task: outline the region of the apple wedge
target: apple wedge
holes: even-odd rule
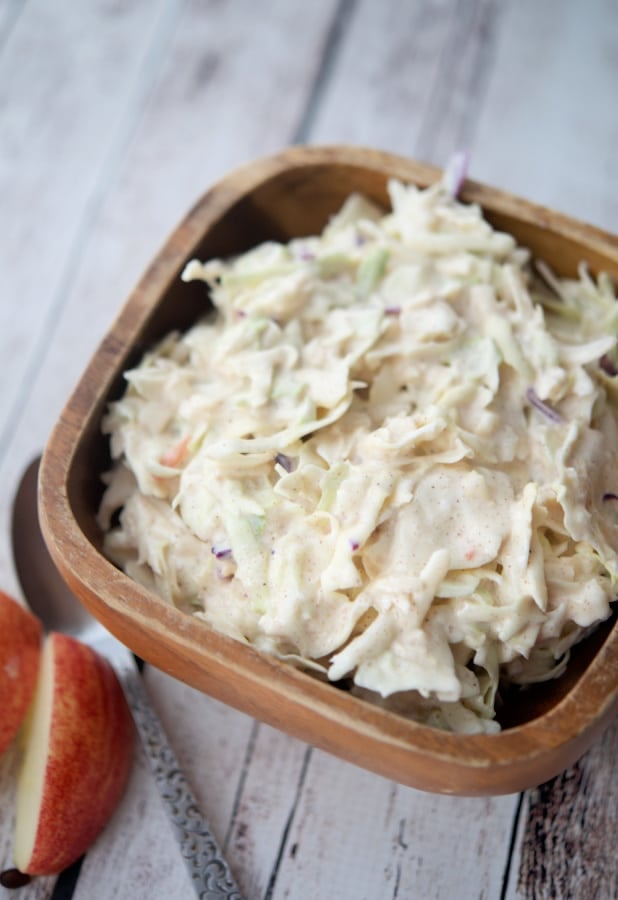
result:
[[[0,591],[0,711],[0,755],[6,750],[15,737],[24,720],[35,690],[40,660],[42,632],[40,621],[25,607],[6,593]]]
[[[133,723],[122,689],[110,664],[90,647],[67,635],[52,632],[45,639],[34,701],[24,730],[25,750],[17,786],[14,861],[19,871],[32,875],[55,874],[68,866],[86,851],[106,825],[123,793],[132,762],[134,742]]]

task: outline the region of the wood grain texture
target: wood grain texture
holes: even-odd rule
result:
[[[478,896],[491,898],[499,895],[506,864],[506,851],[516,800],[514,796],[478,800],[432,796],[376,777],[260,724],[250,733],[238,732],[226,753],[238,761],[240,750],[245,752],[244,764],[224,776],[237,790],[225,844],[226,853],[235,865],[235,874],[247,898],[307,898],[307,885],[311,885],[312,896],[361,898],[394,897],[454,897],[463,877],[480,886]],[[248,725],[252,722],[158,671],[149,669],[148,686],[155,687],[159,713],[167,726],[180,719],[183,730],[176,729],[180,758],[205,808],[220,807],[211,784],[222,774],[210,771],[209,758],[228,758],[210,751],[225,714]],[[457,865],[444,868],[442,854],[447,844]],[[356,882],[349,873],[363,870],[364,876]],[[464,817],[469,826],[462,830],[458,825]],[[189,752],[190,747],[200,747],[199,755]],[[229,801],[221,807],[229,810]]]
[[[474,897],[494,898],[499,896],[505,863],[505,854],[497,849],[507,847],[514,806],[514,797],[482,799],[451,798],[422,793],[349,766],[319,751],[313,751],[301,798],[294,811],[276,880],[277,896],[295,895],[295,885],[302,883],[315,885],[315,897],[347,896],[349,872],[363,868],[364,877],[358,880],[355,897],[359,900],[417,897],[439,900],[462,896],[462,885],[474,885]],[[464,821],[467,826],[456,835],[455,825]]]
[[[595,744],[588,754],[573,767],[528,794],[523,816],[519,857],[515,860],[510,898],[537,898],[547,900],[558,897],[563,900],[611,900],[618,896],[618,865],[614,848],[607,837],[618,833],[618,787],[613,772],[618,751],[618,724],[613,724],[603,740]]]
[[[135,116],[132,103],[152,54],[158,55],[161,42],[167,39],[170,0],[134,3],[116,7],[104,1],[76,5],[70,16],[56,16],[50,4],[36,1],[25,6],[12,28],[0,55],[0,226],[3,237],[0,248],[0,352],[13,377],[13,391],[0,393],[0,449],[6,448],[29,381],[47,353],[54,324],[65,297],[67,271],[78,264],[83,239],[98,193],[105,190],[110,168],[114,169],[116,148],[122,144],[128,120]],[[22,265],[13,264],[20,257]]]
[[[379,4],[358,0],[309,137],[314,142],[350,142],[379,147],[441,165],[458,148],[470,151],[472,177],[615,231],[618,220],[618,164],[612,149],[618,137],[615,108],[607,109],[618,78],[618,7],[610,0],[592,0],[584,5],[576,0],[558,0],[499,3],[491,0],[445,3],[438,0]]]
[[[447,3],[436,0],[408,3],[403,0],[384,4],[361,0],[350,21],[337,63],[333,68],[329,88],[317,114],[310,136],[313,142],[350,142],[367,146],[376,146],[436,164],[443,165],[455,150],[470,147],[492,68],[495,43],[504,5],[491,0],[469,0]]]
[[[0,3],[0,53],[8,38],[15,24],[23,7],[23,0],[3,0]]]
[[[309,136],[313,143],[353,143],[365,146],[373,146],[417,157],[417,146],[425,124],[435,115],[432,98],[442,91],[443,55],[452,42],[452,35],[459,30],[458,17],[460,13],[458,4],[427,0],[414,3],[398,0],[388,3],[375,3],[370,0],[358,0],[352,12],[337,60],[333,65],[329,82]],[[465,41],[475,42],[474,36],[465,33]],[[449,84],[454,91],[457,84]]]
[[[234,874],[246,898],[263,897],[271,880],[290,809],[295,806],[297,787],[306,751],[305,746],[233,710],[149,666],[147,679],[163,723],[169,727],[173,726],[178,756],[204,809],[213,811],[211,824],[218,834],[224,851],[233,864]]]
[[[613,149],[618,139],[618,117],[615,103],[609,100],[618,84],[618,5],[611,0],[592,0],[583,4],[575,0],[549,0],[541,4],[527,0],[506,4],[494,48],[494,61],[482,104],[476,112],[477,124],[470,149],[472,175],[612,231],[618,231],[618,159]]]

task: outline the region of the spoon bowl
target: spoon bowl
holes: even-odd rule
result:
[[[19,483],[13,504],[11,527],[11,534],[14,562],[20,585],[31,609],[41,621],[46,631],[61,631],[87,641],[91,636],[104,633],[105,629],[76,598],[58,572],[41,533],[37,505],[40,458],[36,458],[26,468]]]

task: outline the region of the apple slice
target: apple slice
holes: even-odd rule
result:
[[[35,690],[40,661],[42,630],[40,621],[25,607],[6,593],[0,592],[0,756],[5,751],[13,740],[24,720]]]
[[[121,686],[110,664],[90,647],[65,634],[51,632],[44,642],[35,698],[25,729],[25,751],[17,786],[14,861],[19,871],[32,875],[55,874],[68,866],[86,851],[106,825],[123,793],[132,762],[134,742],[133,723]]]

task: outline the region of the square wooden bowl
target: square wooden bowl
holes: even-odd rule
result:
[[[390,176],[425,187],[441,174],[431,167],[381,152],[351,147],[293,148],[240,169],[218,183],[200,199],[164,245],[125,304],[70,397],[45,449],[39,484],[40,511],[46,541],[60,571],[86,607],[140,657],[189,684],[296,737],[396,781],[429,791],[465,795],[488,795],[513,792],[540,784],[573,763],[610,723],[618,704],[618,628],[615,615],[574,651],[566,674],[560,679],[519,692],[505,705],[501,734],[466,736],[446,733],[412,722],[317,680],[287,664],[215,632],[208,625],[176,609],[128,578],[103,556],[96,514],[102,491],[100,476],[110,463],[108,442],[99,429],[106,404],[123,392],[123,372],[137,362],[145,350],[171,329],[189,327],[204,311],[204,285],[182,283],[179,276],[187,260],[234,255],[266,239],[283,240],[319,232],[351,191],[359,191],[388,208],[386,184]],[[461,199],[480,203],[493,226],[509,232],[562,275],[573,275],[580,260],[586,260],[594,273],[603,270],[618,278],[618,239],[534,204],[475,183],[466,182]]]

